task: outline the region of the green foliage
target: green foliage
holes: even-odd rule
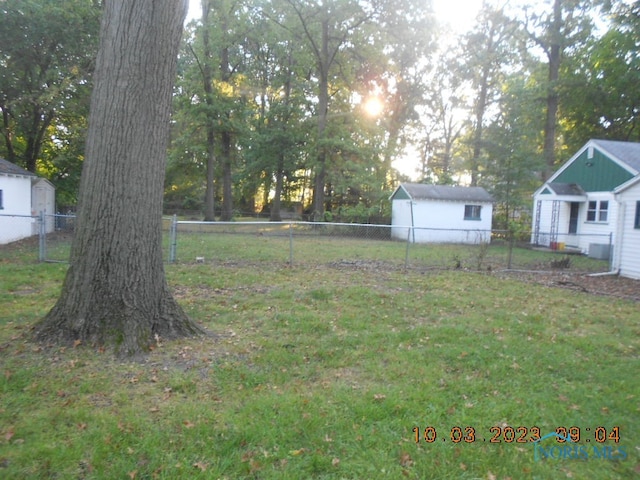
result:
[[[55,264],[25,264],[22,251],[5,246],[0,255],[4,273],[0,290],[0,344],[4,353],[0,389],[0,468],[4,478],[249,478],[278,479],[323,478],[498,478],[520,476],[552,478],[560,471],[573,478],[632,478],[637,464],[633,447],[640,442],[635,399],[638,342],[637,303],[462,271],[422,273],[378,269],[371,276],[351,267],[275,268],[273,264],[239,263],[224,266],[182,265],[168,267],[169,282],[182,306],[213,335],[195,340],[170,341],[160,338],[145,361],[118,362],[86,345],[63,349],[29,343],[29,327],[56,299],[66,268]],[[626,459],[551,459],[535,461],[533,443],[491,442],[493,427],[539,427],[543,435],[561,427],[579,426],[583,435],[579,445],[591,450],[595,441],[585,442],[596,426],[620,426],[620,442],[607,441],[604,446],[626,449]],[[450,433],[454,426],[475,428],[475,443],[453,443]],[[438,442],[425,443],[423,433],[428,425],[437,429]]]
[[[556,155],[560,163],[592,137],[637,141],[638,68],[637,5],[617,1],[601,32],[591,29],[591,17],[606,18],[598,9],[601,2],[563,1],[565,34],[559,41],[563,50],[559,82],[549,86],[546,60],[538,45],[550,46],[551,4],[538,4],[525,15],[515,7],[484,4],[471,31],[452,40],[435,23],[427,4],[416,0],[372,2],[332,2],[330,14],[323,11],[324,5],[294,1],[235,2],[211,0],[207,25],[194,21],[186,29],[174,99],[174,120],[165,187],[165,204],[168,210],[204,210],[208,159],[212,157],[216,213],[227,197],[226,209],[245,211],[274,206],[275,195],[284,201],[311,203],[316,174],[324,167],[325,208],[335,217],[342,208],[353,218],[362,217],[358,209],[377,209],[401,179],[411,179],[392,168],[392,162],[407,155],[420,165],[420,180],[442,183],[475,182],[491,191],[504,213],[503,223],[528,204],[543,170],[544,102],[550,88],[559,95]],[[81,169],[93,64],[101,6],[93,0],[17,0],[0,3],[0,65],[5,73],[0,78],[0,108],[4,114],[0,155],[49,178],[57,186],[59,206],[74,205]],[[361,106],[369,96],[377,96],[385,106],[380,118],[368,117]],[[327,56],[322,56],[322,20],[330,18],[328,25]],[[326,73],[327,111],[321,109],[320,81]]]
[[[601,37],[591,39],[589,43],[582,48],[575,50],[568,60],[565,74],[568,79],[564,92],[565,106],[563,122],[565,126],[567,141],[572,151],[576,150],[590,138],[597,138],[617,140],[640,141],[640,130],[637,126],[639,113],[636,105],[640,104],[640,86],[638,80],[640,69],[640,56],[638,30],[627,27],[626,23],[638,18],[630,11],[621,14],[616,23]],[[581,95],[573,94],[579,88]]]
[[[61,199],[63,204],[73,202],[79,174],[85,122],[88,111],[88,105],[101,10],[97,2],[88,0],[67,0],[54,2],[38,0],[16,0],[0,4],[0,65],[4,73],[0,78],[0,110],[3,114],[2,123],[3,140],[0,144],[0,155],[34,172],[39,169],[56,184],[60,181]]]

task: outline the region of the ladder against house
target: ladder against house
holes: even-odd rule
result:
[[[536,203],[535,224],[534,229],[534,236],[533,241],[534,245],[539,245],[540,243],[540,221],[541,209],[542,201],[538,200]]]
[[[560,208],[560,202],[555,199],[552,203],[552,209],[550,231],[550,246],[557,244],[558,230],[559,226]]]

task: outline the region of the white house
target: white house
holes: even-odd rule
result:
[[[615,244],[612,266],[622,276],[636,279],[640,279],[640,175],[638,175],[615,190],[615,197],[618,204],[618,231],[616,235],[617,240]]]
[[[34,218],[41,210],[50,213],[55,213],[55,190],[52,184],[45,179],[39,177],[34,174],[23,169],[12,163],[0,158],[0,244],[12,242],[32,235],[38,232],[38,224]],[[47,221],[47,231],[51,232],[54,228],[54,220],[50,217]]]
[[[615,244],[618,231],[618,203],[615,197],[615,190],[638,175],[640,171],[640,143],[598,140],[590,140],[534,193],[534,207],[532,223],[532,243],[553,248],[572,248],[597,258],[608,259]]]
[[[476,244],[490,241],[492,224],[493,199],[482,187],[466,187],[404,183],[399,185],[390,197],[392,204],[392,220],[391,237],[395,239],[417,243],[463,243]]]

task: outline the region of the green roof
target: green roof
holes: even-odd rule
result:
[[[612,191],[618,186],[634,177],[635,175],[615,161],[611,159],[608,155],[597,148],[587,148],[560,172],[557,176],[553,177],[553,183],[575,184],[580,185],[584,191],[589,192],[608,191]],[[592,156],[588,156],[591,149]]]

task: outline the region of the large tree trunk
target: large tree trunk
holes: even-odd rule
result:
[[[281,213],[281,199],[283,188],[284,174],[283,170],[284,160],[284,154],[280,154],[277,163],[275,175],[276,178],[274,191],[274,195],[270,211],[270,221],[278,222],[282,220]]]
[[[207,137],[207,151],[206,180],[204,221],[215,221],[215,169],[216,165],[215,142],[215,120],[213,117],[213,92],[212,55],[209,32],[209,15],[211,7],[209,0],[202,0],[202,13],[203,63],[202,67],[203,87],[205,94],[205,102],[208,108],[206,117],[207,119],[206,129]]]
[[[550,42],[547,52],[549,62],[548,85],[548,91],[546,101],[546,114],[544,132],[544,147],[545,169],[542,174],[542,180],[545,181],[550,177],[555,169],[555,162],[556,158],[555,151],[556,140],[557,114],[559,103],[558,85],[561,56],[562,17],[562,0],[554,0],[552,24],[551,23]]]
[[[221,133],[222,153],[221,157],[222,163],[223,185],[223,193],[221,217],[221,221],[231,221],[233,217],[232,174],[232,135],[227,129]]]
[[[175,76],[176,60],[186,8],[186,0],[119,0],[105,2],[83,170],[79,198],[78,225],[71,252],[71,262],[59,301],[35,329],[36,338],[41,341],[67,344],[74,341],[113,347],[117,355],[134,355],[147,351],[157,337],[170,338],[202,333],[201,329],[191,322],[173,298],[165,280],[162,256],[162,197],[172,89]]]
[[[473,135],[473,152],[470,167],[471,179],[470,186],[477,186],[480,172],[480,159],[482,151],[483,131],[484,117],[487,107],[488,85],[488,75],[487,68],[483,65],[482,70],[480,88],[476,102],[475,113],[475,121],[476,125]]]
[[[233,198],[232,194],[233,190],[232,167],[232,150],[234,139],[231,124],[231,115],[227,112],[223,121],[225,126],[221,134],[221,146],[222,180],[223,184],[222,189],[222,200],[221,221],[231,221],[233,218]],[[221,51],[220,69],[222,74],[222,80],[227,83],[232,81],[232,68],[229,62],[229,49],[226,45]],[[222,26],[221,26],[226,32],[229,28],[225,19]]]
[[[327,150],[325,143],[325,133],[327,121],[329,104],[329,69],[330,65],[329,44],[329,21],[326,17],[322,22],[322,28],[321,47],[319,56],[316,60],[318,64],[319,85],[318,86],[318,122],[317,126],[318,144],[318,150],[316,159],[312,206],[312,221],[322,221],[324,218],[325,206],[325,193]]]

